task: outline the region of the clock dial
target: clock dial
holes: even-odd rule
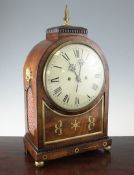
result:
[[[43,78],[44,85],[46,89],[47,93],[54,103],[55,103],[62,108],[72,111],[76,111],[85,107],[91,103],[99,94],[103,85],[104,79],[104,70],[103,65],[97,53],[91,48],[90,47],[83,44],[77,44],[73,43],[75,44],[67,44],[62,47],[60,46],[58,50],[51,55],[44,69]]]

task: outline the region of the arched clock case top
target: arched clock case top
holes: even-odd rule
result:
[[[92,108],[102,96],[104,93],[106,89],[105,87],[108,86],[108,66],[105,57],[102,52],[98,45],[94,42],[87,38],[82,36],[72,36],[68,37],[62,38],[55,42],[48,48],[40,61],[38,68],[37,74],[38,82],[42,83],[41,84],[42,90],[41,90],[43,95],[42,96],[42,97],[45,102],[47,106],[55,112],[59,113],[59,115],[62,114],[65,116],[79,115],[86,112]],[[66,110],[60,107],[53,102],[47,93],[47,91],[43,83],[43,72],[44,68],[46,65],[49,57],[54,54],[57,50],[58,47],[58,49],[68,44],[82,44],[87,46],[94,50],[98,55],[103,65],[104,69],[104,80],[103,85],[99,94],[90,104],[83,108],[75,111],[76,110]]]

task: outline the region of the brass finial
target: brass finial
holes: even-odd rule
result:
[[[64,25],[68,25],[70,19],[68,7],[66,4],[64,14],[64,19],[63,17],[64,21]]]

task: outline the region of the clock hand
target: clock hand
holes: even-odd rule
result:
[[[79,72],[77,79],[78,77],[77,81],[76,92],[78,91],[78,86],[79,88],[78,84],[79,86],[79,82],[81,82],[80,73],[81,75],[81,69],[82,65],[80,64],[79,63],[80,67]]]
[[[76,70],[76,65],[70,63],[70,59],[67,54],[62,52],[62,56],[69,64],[69,66],[68,70],[74,73],[76,77],[76,81],[78,82],[81,81],[80,78],[81,77],[77,74],[75,70]]]
[[[80,78],[80,77],[76,72],[76,65],[69,63],[69,67],[68,70],[74,73],[76,77],[76,80],[77,82],[81,81]]]
[[[80,66],[79,73],[79,75],[78,75],[81,82],[80,73],[81,75],[81,69],[85,63],[83,59],[79,59],[78,62]]]
[[[78,91],[79,83],[80,81],[81,83],[81,78],[80,77],[81,73],[81,69],[84,63],[85,63],[83,59],[79,59],[78,62],[80,67],[78,76],[77,77],[77,83],[78,81],[76,88],[76,93]]]

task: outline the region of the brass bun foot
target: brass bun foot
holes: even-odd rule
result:
[[[44,165],[44,161],[38,161],[40,162],[36,161],[35,162],[35,166],[38,167],[43,167]]]
[[[111,151],[111,146],[106,146],[105,148],[104,146],[104,151],[109,152]]]

